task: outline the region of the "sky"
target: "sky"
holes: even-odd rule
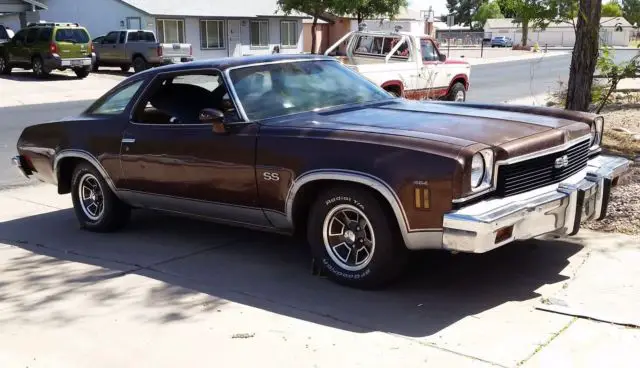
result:
[[[431,5],[433,8],[435,16],[448,14],[448,11],[446,7],[446,0],[409,0],[409,8],[416,10],[428,10]]]

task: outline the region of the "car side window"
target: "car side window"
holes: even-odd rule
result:
[[[49,42],[51,39],[52,33],[52,29],[50,28],[42,28],[38,37],[38,41],[41,42]]]
[[[34,44],[38,36],[38,29],[36,28],[32,28],[30,29],[29,29],[27,34],[26,37],[26,44]]]
[[[146,94],[141,99],[135,109],[133,118],[135,122],[147,124],[201,124],[199,117],[201,110],[210,108],[217,109],[223,113],[227,122],[238,122],[239,118],[234,104],[229,95],[228,90],[220,74],[216,72],[199,73],[185,72],[185,73],[157,79]]]
[[[1,39],[5,40],[9,38],[8,33],[3,26],[0,26],[0,39]]]
[[[14,36],[12,40],[15,42],[21,41],[19,42],[24,42],[26,37],[27,31],[28,30],[21,30]]]
[[[89,112],[90,114],[111,115],[115,115],[123,113],[144,81],[140,80],[120,89],[106,98]]]
[[[118,39],[118,34],[121,32],[109,32],[105,37],[103,41],[103,44],[116,44],[116,43]]]
[[[120,32],[119,37],[119,43],[121,44],[125,43],[125,39],[127,34],[127,32]]]
[[[127,42],[136,42],[140,41],[139,33],[137,32],[129,32],[128,35]]]
[[[431,40],[422,39],[420,42],[421,46],[423,61],[438,61],[439,59],[438,54]]]

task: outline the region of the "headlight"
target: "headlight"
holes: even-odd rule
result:
[[[484,177],[485,173],[485,164],[483,156],[479,153],[476,153],[473,157],[472,161],[471,174],[471,187],[475,189],[480,186]]]
[[[592,134],[591,146],[599,146],[601,143],[603,134],[604,124],[604,118],[600,116],[599,116],[594,119],[593,125],[592,123],[591,128],[591,136]]]
[[[472,192],[477,192],[482,191],[492,186],[494,153],[491,149],[483,149],[475,154],[472,159],[471,166],[470,185]]]

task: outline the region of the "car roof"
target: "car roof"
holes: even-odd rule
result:
[[[236,57],[231,57],[212,59],[198,60],[186,63],[174,64],[155,68],[150,70],[158,73],[184,70],[208,68],[215,68],[223,71],[230,68],[248,65],[266,63],[302,60],[327,60],[338,61],[333,57],[321,55],[303,54],[270,54],[268,55],[259,55]]]

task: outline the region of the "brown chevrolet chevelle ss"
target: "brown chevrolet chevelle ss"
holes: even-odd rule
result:
[[[482,253],[518,240],[545,235],[574,235],[585,219],[602,219],[606,214],[609,194],[628,170],[629,160],[599,153],[604,121],[600,116],[551,108],[410,101],[392,96],[331,57],[276,55],[203,61],[149,70],[124,80],[77,117],[26,128],[19,139],[14,162],[24,174],[56,185],[60,194],[71,193],[76,215],[82,226],[90,231],[113,231],[127,224],[132,208],[164,210],[262,230],[305,235],[316,260],[334,281],[361,288],[379,287],[401,275],[410,250],[430,249]]]

